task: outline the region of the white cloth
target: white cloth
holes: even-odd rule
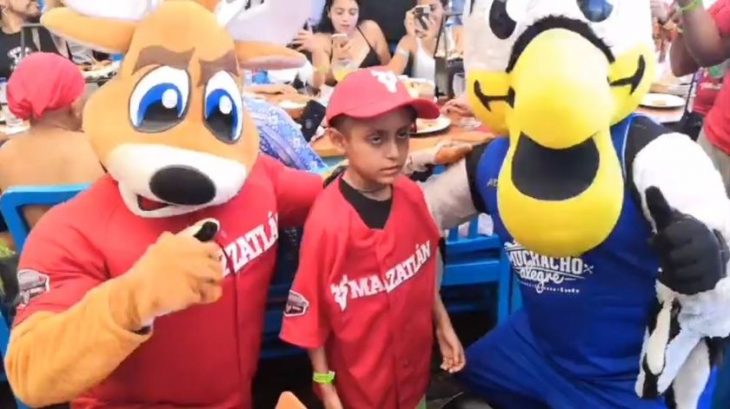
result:
[[[312,84],[314,72],[314,68],[310,62],[306,60],[306,63],[301,67],[293,69],[277,70],[272,70],[268,71],[269,80],[273,83],[288,83],[294,81],[297,75],[301,81],[308,84]]]

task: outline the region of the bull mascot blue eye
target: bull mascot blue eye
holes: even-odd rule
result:
[[[240,88],[232,75],[224,71],[220,71],[213,75],[206,85],[205,91],[204,112],[204,122],[207,128],[221,141],[227,143],[235,143],[240,139],[243,126],[242,98]]]
[[[140,132],[153,133],[161,132],[172,128],[184,119],[189,101],[190,87],[190,80],[186,71],[166,66],[162,66],[152,70],[141,78],[136,85],[131,95],[129,109],[129,118],[134,128]]]

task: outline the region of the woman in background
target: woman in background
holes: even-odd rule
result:
[[[327,0],[323,12],[316,34],[310,29],[301,30],[293,43],[299,51],[305,51],[312,54],[312,61],[315,71],[323,75],[328,84],[335,84],[341,76],[336,68],[333,72],[332,67],[346,66],[349,71],[357,69],[389,64],[391,57],[387,42],[380,27],[374,21],[361,19],[360,12],[360,0]],[[333,41],[333,34],[344,40]]]
[[[434,57],[439,40],[439,36],[446,12],[447,0],[417,0],[417,6],[425,6],[429,7],[428,17],[422,21],[417,21],[415,14],[415,8],[408,11],[404,22],[406,34],[399,42],[393,57],[387,67],[398,74],[404,74],[409,62],[412,61],[410,77],[434,81],[435,77],[435,61]]]

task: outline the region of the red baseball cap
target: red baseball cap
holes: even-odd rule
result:
[[[418,118],[429,119],[437,119],[440,115],[439,107],[433,102],[427,99],[413,98],[408,91],[405,85],[394,73],[383,68],[366,68],[351,73],[336,85],[329,102],[326,113],[327,122],[340,115],[344,115],[358,119],[365,119],[375,117],[403,107],[412,107],[415,111]]]

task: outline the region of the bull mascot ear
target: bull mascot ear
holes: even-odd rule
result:
[[[67,0],[64,7],[55,8],[45,12],[41,18],[41,23],[50,31],[64,38],[89,47],[96,50],[113,54],[124,53],[128,50],[138,22],[146,15],[158,7],[162,0],[130,0],[106,2],[90,0]]]
[[[302,54],[285,47],[306,22],[311,11],[310,0],[197,0],[200,4],[215,12],[220,24],[224,26],[235,41],[238,60],[242,68],[253,69],[275,69],[296,68],[305,64],[306,59]],[[107,2],[90,0],[66,0],[66,7],[55,8],[45,13],[41,19],[42,24],[55,34],[93,49],[113,54],[124,53],[128,50],[138,23],[142,18],[157,8],[163,0],[128,0]]]

